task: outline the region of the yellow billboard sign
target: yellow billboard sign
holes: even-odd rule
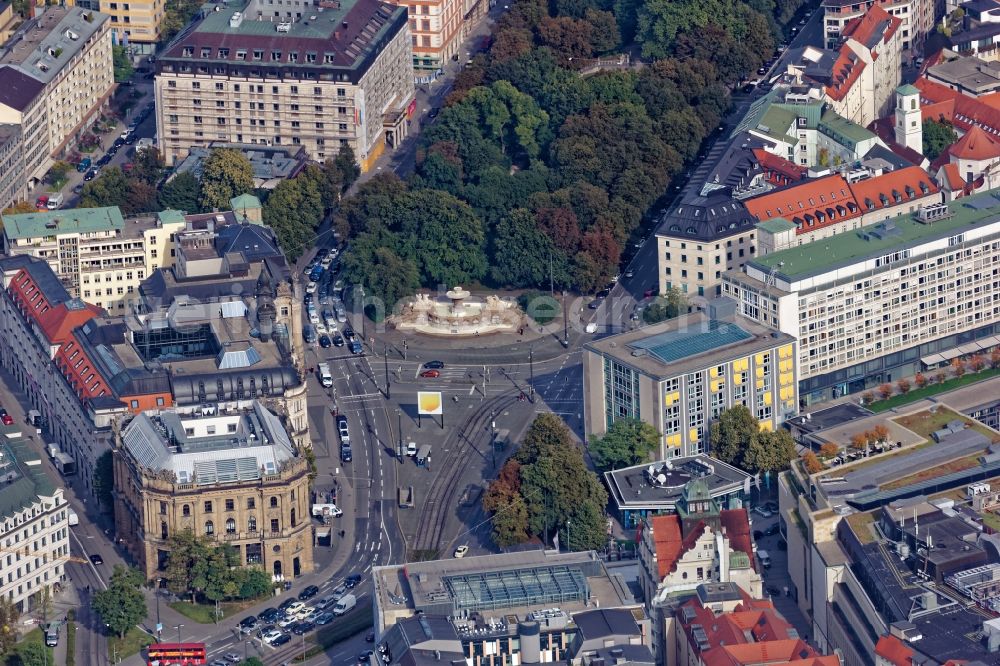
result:
[[[428,392],[422,391],[418,393],[418,414],[423,415],[443,415],[443,404],[441,392]]]

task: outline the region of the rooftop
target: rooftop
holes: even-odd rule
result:
[[[945,238],[1000,221],[1000,190],[993,190],[945,204],[948,213],[929,224],[919,221],[916,213],[898,216],[885,222],[755,258],[747,264],[767,274],[774,268],[777,277],[789,283],[815,276],[936,240]]]
[[[244,144],[214,143],[207,147],[195,146],[189,149],[187,156],[175,167],[172,175],[189,172],[201,181],[203,163],[213,149],[228,148],[239,150],[250,162],[255,183],[259,187],[268,186],[273,187],[277,181],[294,177],[306,166],[307,158],[304,147],[261,146],[257,144]],[[233,210],[242,212],[242,206],[232,203]],[[254,199],[252,195],[240,195]],[[257,207],[260,207],[258,199]]]
[[[946,60],[928,68],[925,76],[945,82],[950,85],[975,93],[995,91],[1000,87],[1000,64],[986,61],[974,56],[963,56],[949,60]]]
[[[0,64],[16,65],[24,72],[45,83],[52,81],[65,65],[70,62],[81,51],[92,36],[101,30],[104,23],[110,20],[110,16],[88,9],[51,5],[45,7],[42,14],[26,22],[5,45],[0,56]]]
[[[25,112],[34,100],[41,94],[45,87],[45,83],[31,76],[17,67],[11,66],[0,66],[0,77],[4,81],[4,85],[0,87],[0,104],[7,106],[19,112]]]
[[[784,333],[778,332],[737,316],[730,322],[713,319],[703,311],[694,313],[624,333],[595,340],[585,345],[588,350],[617,360],[655,378],[665,379],[689,372],[720,364],[780,345],[792,343],[795,339]]]
[[[447,615],[472,620],[480,615],[504,618],[492,629],[502,634],[516,631],[517,620],[532,619],[541,621],[544,627],[571,623],[571,614],[593,608],[641,607],[641,602],[635,599],[621,577],[608,571],[594,552],[557,553],[553,551],[534,550],[473,557],[455,558],[376,567],[374,571],[376,604],[383,617],[411,615],[419,611],[427,615]],[[470,630],[469,621],[455,619],[461,635]]]
[[[786,423],[804,432],[811,433],[820,431],[874,415],[871,411],[851,402],[843,402],[827,408],[786,419]]]
[[[284,12],[274,11],[274,6],[258,0],[207,6],[202,19],[178,35],[166,48],[159,60],[176,61],[179,67],[190,66],[193,59],[206,65],[220,62],[245,63],[251,66],[291,67],[306,66],[313,69],[354,68],[373,58],[386,38],[405,25],[407,8],[373,0],[322,0],[316,3],[299,0],[290,0]]]
[[[7,518],[29,507],[41,498],[51,498],[57,493],[57,489],[44,471],[40,458],[29,441],[23,437],[17,426],[4,426],[0,428],[2,433],[0,445],[0,479],[3,483],[3,491],[0,495],[0,518]]]
[[[38,238],[66,234],[83,234],[112,231],[120,232],[125,226],[124,219],[118,207],[102,207],[100,208],[78,208],[3,216],[4,233],[8,239]]]
[[[220,414],[213,408],[196,413],[182,414],[172,410],[159,413],[145,412],[138,415],[122,429],[122,445],[141,468],[155,472],[168,470],[176,474],[177,482],[201,485],[256,480],[265,475],[278,473],[285,462],[295,457],[294,448],[278,417],[267,409],[257,400],[250,409],[233,413]]]
[[[649,509],[659,511],[673,510],[676,503],[682,496],[684,485],[696,477],[704,482],[713,498],[721,498],[729,494],[743,489],[750,475],[728,464],[708,456],[700,455],[676,458],[651,464],[645,464],[604,472],[605,481],[619,510],[632,509]]]

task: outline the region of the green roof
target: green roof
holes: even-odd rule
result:
[[[832,111],[827,111],[823,115],[818,128],[820,132],[834,139],[839,143],[853,149],[861,142],[875,139],[876,135],[865,128],[847,119]]]
[[[248,194],[242,194],[231,199],[230,202],[231,210],[237,213],[241,212],[245,209],[259,209],[263,207],[259,199],[255,196]]]
[[[784,218],[778,217],[767,220],[756,225],[758,228],[771,233],[778,233],[790,230],[795,229],[797,225]]]
[[[929,224],[918,221],[914,214],[901,215],[885,222],[842,233],[756,258],[748,263],[767,273],[776,268],[775,275],[790,282],[821,274],[835,269],[939,239],[956,235],[966,230],[989,223],[1000,222],[1000,189],[994,189],[974,196],[960,199],[946,204],[951,217],[936,220]],[[895,230],[885,229],[889,222]]]
[[[904,84],[896,88],[897,94],[904,95],[920,95],[920,90],[911,84]]]
[[[757,126],[748,129],[759,131],[770,137],[783,142],[794,144],[798,142],[797,138],[786,133],[796,124],[797,114],[783,105],[773,104],[762,115]]]
[[[3,454],[0,470],[0,474],[15,473],[15,478],[3,486],[3,490],[0,494],[0,517],[10,516],[30,506],[37,501],[39,496],[52,496],[55,491],[55,486],[45,472],[39,456],[33,449],[28,441],[24,439],[16,426],[0,427],[5,442],[0,445],[0,450]],[[17,435],[7,440],[8,435]]]
[[[9,239],[32,238],[75,233],[90,233],[124,228],[124,220],[118,207],[104,207],[102,208],[81,208],[2,216],[5,234]]]
[[[156,216],[159,222],[163,224],[181,223],[185,222],[183,213],[180,211],[170,209],[159,212]]]

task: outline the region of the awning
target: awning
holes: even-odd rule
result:
[[[920,358],[922,364],[926,366],[932,366],[944,362],[945,359],[939,354],[932,354],[932,355]]]
[[[979,351],[983,348],[977,342],[972,342],[959,346],[958,349],[961,355],[966,355],[975,353]]]
[[[943,360],[948,361],[961,355],[962,353],[959,348],[953,348],[939,353]]]

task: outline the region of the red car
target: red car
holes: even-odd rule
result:
[[[420,377],[425,378],[436,378],[440,377],[440,371],[435,369],[429,369],[431,370],[426,370],[420,373]]]
[[[658,294],[658,286],[654,285],[648,289],[644,293],[644,297],[649,298],[654,296]]]
[[[13,425],[14,421],[13,419],[5,409],[0,408],[0,421],[2,421],[3,425]]]

